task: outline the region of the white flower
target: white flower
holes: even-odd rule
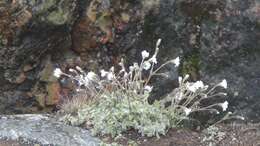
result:
[[[187,116],[191,113],[191,109],[189,108],[184,108],[185,115]]]
[[[134,62],[133,65],[134,69],[138,69],[139,67],[138,63]]]
[[[151,66],[150,62],[146,61],[143,63],[143,69],[148,70],[152,67]]]
[[[201,81],[196,81],[195,84],[198,88],[203,88],[204,87],[204,83]]]
[[[220,104],[221,108],[222,106],[223,111],[226,111],[228,107],[228,102],[226,100],[225,102]]]
[[[80,79],[83,79],[84,77],[81,73],[79,76]]]
[[[90,73],[89,71],[86,77],[90,80],[96,80],[97,79],[97,75],[93,72],[91,71]]]
[[[155,55],[154,55],[148,60],[151,62],[155,64],[157,64],[158,63]]]
[[[119,66],[123,67],[124,65],[124,59],[122,57],[121,60],[118,64],[119,64]]]
[[[180,58],[178,57],[175,59],[171,61],[175,64],[175,67],[178,67],[180,64]]]
[[[84,71],[78,66],[76,66],[76,69],[81,72],[83,73]]]
[[[145,91],[149,93],[152,91],[153,87],[151,86],[146,85],[144,88]]]
[[[125,70],[125,69],[126,68],[122,68],[119,72],[119,74],[127,72]]]
[[[178,92],[176,95],[176,98],[179,102],[183,97],[183,92]]]
[[[56,68],[54,71],[54,76],[58,78],[63,74],[63,73],[60,68]]]
[[[103,77],[107,76],[108,72],[102,69],[100,72],[101,73],[101,77]]]
[[[206,90],[207,90],[209,86],[208,85],[204,85],[203,89]]]
[[[192,92],[196,92],[198,89],[203,88],[205,87],[202,81],[198,81],[194,83],[188,83],[188,87],[187,85],[188,90],[190,90]]]
[[[75,72],[73,71],[75,70],[70,68],[69,71],[71,72]]]
[[[79,73],[74,69],[70,68],[69,71],[77,74]]]
[[[241,120],[245,120],[245,118],[241,116],[240,118]]]
[[[130,72],[133,72],[134,70],[134,66],[130,66],[129,68]]]
[[[157,49],[161,43],[162,39],[160,37],[157,41],[156,45]]]
[[[195,86],[188,84],[187,89],[188,87],[188,90],[192,92],[196,92],[197,90],[197,88]]]
[[[120,61],[119,66],[121,67],[121,71],[120,69],[119,74],[126,72],[125,67],[123,62],[125,61],[122,59],[121,58],[121,63]]]
[[[178,78],[179,84],[179,86],[182,82],[182,77],[179,76]]]
[[[129,74],[126,72],[124,72],[124,76],[122,76],[126,79],[127,78]]]
[[[184,78],[184,80],[186,80],[191,76],[188,74],[186,74]]]
[[[227,93],[220,93],[220,95],[227,96]]]
[[[141,52],[143,60],[144,59],[149,57],[149,52],[148,52],[145,50]]]
[[[112,80],[114,79],[114,74],[111,72],[110,71],[107,75],[107,79],[111,81]]]
[[[114,66],[113,65],[110,69],[110,72],[114,72],[115,70]]]
[[[221,83],[219,83],[219,87],[220,86],[224,88],[227,89],[227,82],[225,78],[224,81],[223,79]]]

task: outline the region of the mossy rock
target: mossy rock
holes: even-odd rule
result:
[[[52,12],[47,16],[47,20],[52,23],[58,25],[65,24],[68,20],[69,18],[70,20],[70,14],[68,13],[71,13],[67,10],[64,10],[60,8],[58,8],[58,10]]]
[[[182,75],[184,75],[189,74],[193,80],[198,80],[199,78],[200,61],[200,59],[199,54],[195,53],[191,55],[186,57],[182,63],[181,68],[180,66],[180,71]]]
[[[68,24],[76,17],[73,17],[73,12],[76,5],[75,1],[71,0],[59,0],[44,0],[46,1],[38,2],[32,1],[30,4],[34,7],[36,8],[35,15],[37,15],[38,19],[43,22],[46,23],[53,25],[59,25]]]

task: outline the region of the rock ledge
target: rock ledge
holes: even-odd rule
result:
[[[13,140],[18,141],[23,145],[25,144],[30,145],[36,143],[42,145],[68,146],[99,146],[99,140],[91,136],[89,131],[75,127],[70,126],[63,123],[54,118],[49,115],[35,115],[29,114],[27,115],[20,115],[0,116],[0,140]]]

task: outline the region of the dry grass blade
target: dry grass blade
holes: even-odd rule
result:
[[[76,94],[71,98],[64,99],[59,105],[58,107],[61,111],[62,112],[66,114],[70,114],[77,113],[79,109],[80,109],[85,105],[87,105],[91,103],[92,101],[93,103],[93,97],[92,97],[87,94],[83,92],[80,92]]]

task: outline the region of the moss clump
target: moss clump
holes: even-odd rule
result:
[[[260,29],[260,20],[256,22],[256,28],[259,29]]]
[[[70,19],[73,19],[72,15],[73,5],[74,2],[69,0],[60,0],[62,1],[54,0],[47,0],[37,5],[35,4],[37,3],[33,2],[32,1],[32,5],[36,5],[36,6],[33,7],[37,7],[37,14],[35,15],[39,16],[39,20],[44,21],[48,20],[47,21],[47,22],[55,25],[62,25],[70,21]]]
[[[46,13],[51,7],[55,6],[56,2],[56,0],[46,0],[40,4],[37,8],[38,8],[38,13]],[[30,2],[33,4],[31,5],[35,5],[38,4],[34,1]]]
[[[8,39],[4,36],[5,35],[0,33],[0,47],[3,47],[7,45],[8,43]]]
[[[5,46],[3,44],[3,39],[1,33],[0,36],[0,47],[1,47]]]
[[[47,18],[48,20],[54,24],[60,25],[66,23],[68,18],[69,18],[69,16],[68,12],[65,11],[60,8],[56,11],[54,11],[49,14]]]
[[[194,53],[184,58],[184,62],[183,60],[180,70],[181,74],[184,75],[189,74],[193,80],[198,80],[199,76],[200,62],[200,58],[198,53]]]

